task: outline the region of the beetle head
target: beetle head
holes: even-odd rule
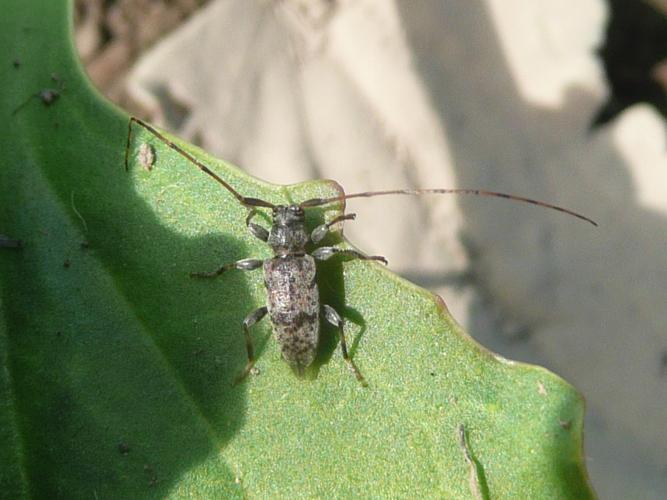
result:
[[[274,207],[272,216],[274,225],[287,226],[292,226],[299,223],[303,223],[305,220],[305,210],[298,205],[280,205]]]
[[[268,243],[272,248],[276,254],[290,253],[295,252],[304,252],[309,238],[305,226],[305,212],[303,208],[297,205],[291,205],[287,206],[277,206],[273,207],[273,222],[268,239]]]

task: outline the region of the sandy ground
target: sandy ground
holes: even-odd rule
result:
[[[337,179],[348,192],[399,187],[477,187],[511,192],[567,206],[599,221],[598,229],[572,218],[527,206],[486,199],[378,199],[349,204],[359,219],[345,228],[348,239],[368,253],[386,255],[394,271],[442,295],[457,320],[483,344],[506,357],[546,366],[574,384],[587,398],[586,453],[594,486],[601,498],[663,498],[667,487],[667,306],[667,137],[663,119],[648,105],[632,106],[604,127],[591,132],[588,125],[608,93],[595,51],[600,42],[607,13],[601,0],[469,0],[465,2],[363,0],[315,1],[212,0],[142,57],[131,72],[125,91],[146,116],[261,178],[281,184],[323,177]]]

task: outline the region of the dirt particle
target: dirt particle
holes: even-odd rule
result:
[[[155,150],[152,145],[146,143],[142,143],[139,148],[138,157],[139,162],[144,169],[149,172],[152,170],[156,160]]]
[[[151,465],[145,464],[143,468],[144,472],[148,475],[148,484],[151,488],[152,487],[156,485],[158,481],[157,476]]]
[[[541,381],[539,381],[537,382],[538,392],[539,394],[545,396],[548,394],[544,385]]]
[[[13,239],[1,234],[0,235],[0,248],[4,248],[19,249],[23,247],[23,243],[22,240]]]

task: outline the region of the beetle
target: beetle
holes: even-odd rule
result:
[[[242,381],[251,371],[256,362],[250,328],[268,314],[284,359],[300,373],[314,361],[319,340],[321,315],[338,330],[343,358],[360,383],[367,387],[366,381],[349,354],[345,338],[343,320],[337,311],[329,305],[320,303],[316,280],[316,260],[324,261],[335,255],[344,255],[356,259],[377,261],[388,264],[383,256],[367,256],[355,250],[328,246],[320,247],[308,254],[305,246],[310,243],[318,244],[325,238],[332,226],[355,218],[357,214],[344,214],[318,226],[309,235],[306,229],[305,209],[354,198],[394,195],[460,194],[496,197],[533,204],[565,213],[597,226],[596,222],[580,214],[564,208],[537,200],[499,192],[476,189],[402,189],[345,194],[327,198],[315,198],[287,205],[277,205],[261,199],[244,196],[204,164],[147,123],[137,117],[130,117],[125,152],[125,169],[129,170],[129,155],[133,123],[142,127],[226,188],[240,204],[249,209],[245,223],[251,234],[269,245],[275,255],[265,260],[249,258],[225,264],[213,271],[190,273],[195,278],[215,278],[232,269],[247,271],[262,268],[268,300],[267,304],[250,313],[243,322],[248,362],[235,381]],[[272,222],[270,230],[252,222],[258,208],[272,209]]]

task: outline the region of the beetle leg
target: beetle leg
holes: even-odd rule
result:
[[[243,322],[243,327],[245,338],[248,357],[248,361],[244,370],[235,378],[234,385],[239,383],[249,374],[253,367],[255,362],[252,340],[250,333],[250,328],[259,321],[266,315],[268,310],[266,306],[257,309],[248,315]]]
[[[269,236],[269,232],[263,227],[257,224],[251,222],[252,218],[256,215],[257,212],[254,208],[249,210],[248,214],[245,221],[246,225],[251,233],[256,237],[262,241],[267,242]]]
[[[343,320],[333,307],[325,304],[323,306],[324,317],[327,321],[338,329],[341,341],[341,350],[344,359],[355,376],[362,386],[367,387],[368,385],[365,379],[350,357],[347,348],[344,332],[344,325]]]
[[[363,260],[376,260],[381,262],[387,264],[385,257],[379,256],[367,256],[353,249],[343,249],[336,247],[320,247],[313,251],[311,255],[318,260],[326,260],[333,256],[333,255],[340,254]]]
[[[252,259],[243,259],[238,261],[221,266],[219,269],[211,272],[194,272],[190,273],[190,277],[207,278],[213,278],[221,275],[226,271],[231,269],[248,270],[253,270],[262,266],[264,260]]]
[[[318,226],[313,230],[310,237],[312,242],[316,244],[323,240],[326,236],[333,225],[340,222],[347,220],[354,220],[357,214],[351,213],[339,216],[335,218],[329,222]]]

